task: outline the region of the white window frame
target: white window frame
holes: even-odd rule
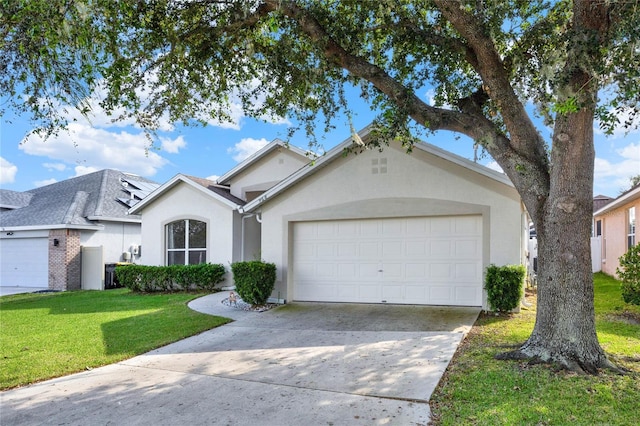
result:
[[[636,222],[635,207],[632,207],[627,210],[627,250],[636,245],[636,241],[635,234],[636,226]]]
[[[184,264],[189,266],[190,253],[195,252],[204,252],[204,259],[201,263],[207,263],[207,241],[208,227],[206,222],[195,219],[179,219],[168,223],[165,226],[165,265],[179,264],[177,263],[169,263],[169,253],[184,253]],[[191,247],[189,237],[190,221],[203,223],[205,227],[205,247]],[[170,231],[171,225],[179,222],[183,222],[185,235],[184,236],[185,248],[169,248]]]

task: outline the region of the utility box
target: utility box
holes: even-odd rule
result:
[[[106,263],[105,266],[105,287],[104,285],[105,290],[119,288],[123,287],[118,281],[115,272],[116,267],[120,265],[127,265],[130,263]]]

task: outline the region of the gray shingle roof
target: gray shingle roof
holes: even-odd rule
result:
[[[227,199],[238,205],[242,206],[247,203],[245,201],[231,194],[229,187],[217,184],[216,182],[202,178],[194,177],[195,176],[183,175],[194,182]]]
[[[0,208],[14,209],[24,207],[28,205],[31,198],[32,198],[32,194],[25,192],[20,192],[3,189],[0,189]]]
[[[158,184],[148,179],[114,170],[107,169],[52,184],[20,193],[7,194],[8,199],[17,199],[28,200],[28,204],[16,209],[0,212],[0,226],[5,227],[60,225],[95,225],[95,221],[87,218],[91,217],[97,220],[104,218],[140,219],[140,216],[127,214],[129,207],[117,198],[131,199],[131,191],[143,189],[134,186],[137,181],[141,186],[156,188]],[[149,191],[143,191],[138,195],[143,195]],[[123,182],[127,182],[126,188]]]

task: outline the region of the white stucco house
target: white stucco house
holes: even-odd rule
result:
[[[128,210],[158,186],[157,182],[135,175],[115,170],[106,169],[23,192],[0,189],[0,287],[46,288],[54,290],[96,289],[104,287],[104,273],[105,263],[129,262],[141,262],[141,216],[127,214]]]
[[[182,175],[175,176],[131,209],[130,213],[142,216],[142,239],[145,250],[145,263],[157,265],[206,261],[228,265],[234,261],[260,259],[277,264],[277,281],[272,297],[290,301],[414,304],[488,307],[482,279],[487,265],[523,264],[528,235],[528,221],[517,191],[506,176],[429,144],[417,143],[410,154],[399,144],[392,144],[383,150],[362,148],[359,153],[345,153],[354,142],[349,138],[313,162],[300,150],[276,140],[214,182]],[[358,134],[366,143],[372,136],[369,127]]]

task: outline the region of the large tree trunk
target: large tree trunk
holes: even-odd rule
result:
[[[597,339],[595,327],[593,275],[591,269],[590,237],[591,233],[594,148],[593,143],[593,111],[588,108],[558,118],[554,132],[551,172],[550,192],[536,225],[538,244],[538,296],[536,324],[530,337],[518,351],[504,354],[498,358],[525,358],[543,362],[554,362],[571,370],[595,374],[598,368],[615,368],[608,360]]]

